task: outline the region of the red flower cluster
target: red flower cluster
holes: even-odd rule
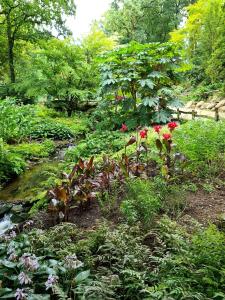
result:
[[[167,140],[171,140],[172,136],[170,133],[166,133],[164,134],[163,135],[163,139]]]
[[[122,96],[116,95],[115,98],[117,101],[121,101],[125,98]]]
[[[147,138],[148,131],[147,127],[146,129],[142,130],[139,132],[140,136],[140,137],[144,139],[145,138]]]
[[[122,124],[120,131],[123,132],[129,131],[128,130],[128,126],[127,128],[126,124]]]
[[[169,129],[171,132],[177,127],[178,127],[178,124],[175,122],[169,122],[171,123],[167,123],[169,124],[167,125]]]
[[[158,125],[154,125],[156,126],[153,126],[154,131],[158,133],[159,133],[162,128],[162,126]]]

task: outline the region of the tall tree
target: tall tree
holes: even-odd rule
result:
[[[169,32],[178,27],[185,15],[184,7],[196,1],[194,0],[119,0],[114,0],[111,5],[111,7],[105,16],[104,26],[106,31],[110,34],[117,34],[119,37],[121,42],[124,43],[134,40],[141,42],[166,42],[169,38]]]
[[[225,0],[198,0],[196,3],[188,7],[188,17],[183,27],[171,34],[172,41],[176,42],[180,42],[183,47],[185,57],[193,66],[195,71],[202,76],[195,76],[200,78],[200,81],[208,78],[212,82],[221,80],[224,81],[225,55],[224,57],[225,49],[224,37],[225,29]]]
[[[1,32],[5,35],[7,43],[7,56],[10,80],[13,84],[16,80],[15,66],[14,59],[14,50],[15,42],[19,40],[23,40],[27,41],[32,40],[39,34],[47,33],[50,34],[52,30],[56,30],[59,35],[64,35],[68,32],[65,25],[66,16],[75,14],[75,5],[73,0],[38,0],[34,1],[20,0],[0,0],[0,18]]]

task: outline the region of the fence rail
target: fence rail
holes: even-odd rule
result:
[[[214,119],[215,121],[219,121],[221,118],[219,113],[219,109],[217,107],[214,111],[214,116],[207,115],[203,115],[199,114],[199,112],[195,110],[189,111],[183,111],[178,108],[177,110],[173,110],[172,112],[177,115],[177,118],[176,118],[178,121],[183,118],[181,116],[182,114],[191,115],[192,120],[194,120],[196,118],[203,118]]]

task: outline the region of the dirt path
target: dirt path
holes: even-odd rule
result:
[[[221,221],[221,217],[225,218],[225,188],[220,188],[208,194],[206,191],[200,190],[195,193],[189,193],[187,197],[187,205],[183,215],[181,219],[185,220],[190,216],[196,220],[203,225],[207,225],[210,223],[217,223]]]

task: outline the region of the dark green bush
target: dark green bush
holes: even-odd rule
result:
[[[35,124],[34,124],[32,128],[30,128],[29,136],[33,139],[37,139],[46,138],[57,140],[69,139],[73,137],[73,133],[70,128],[63,124],[61,124],[57,123],[50,119],[46,119],[48,120],[42,120]]]
[[[84,141],[80,143],[76,147],[72,149],[67,152],[66,157],[71,160],[76,160],[81,157],[86,158],[92,156],[90,155],[95,155],[105,153],[109,154],[117,151],[123,148],[125,144],[125,135],[122,133],[118,131],[113,132],[109,131],[96,131],[96,132],[88,134],[86,137],[85,141]]]
[[[21,155],[14,153],[10,152],[7,148],[5,144],[3,142],[1,138],[0,140],[0,185],[13,177],[22,173],[26,166],[26,165],[25,161]]]

